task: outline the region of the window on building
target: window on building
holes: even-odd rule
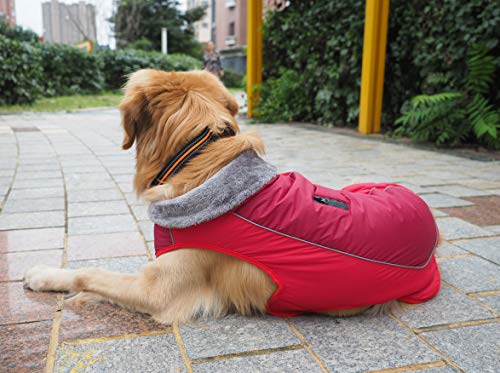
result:
[[[229,30],[228,34],[231,36],[235,35],[235,22],[230,22],[229,25]]]

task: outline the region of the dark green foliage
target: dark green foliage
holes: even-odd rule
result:
[[[463,111],[457,109],[457,105],[459,105],[463,99],[463,94],[456,92],[445,92],[432,95],[419,95],[412,98],[410,103],[404,106],[404,114],[396,120],[395,124],[400,126],[393,132],[397,136],[411,136],[417,141],[432,141],[439,145],[445,144],[456,145],[465,139],[467,132],[466,127],[461,125],[465,118]]]
[[[365,0],[295,0],[284,11],[268,13],[264,26],[264,80],[263,93],[270,90],[282,73],[291,70],[298,74],[302,86],[300,90],[300,108],[295,108],[297,120],[318,122],[324,125],[356,126],[358,120]],[[446,91],[451,92],[460,88],[467,74],[467,53],[474,43],[483,45],[489,50],[497,70],[499,66],[500,46],[500,7],[497,0],[392,0],[390,4],[389,28],[384,91],[383,122],[385,129],[391,128],[405,101],[424,91],[431,93]],[[273,100],[266,110],[272,108],[277,112],[268,115],[278,118],[288,117],[286,103],[262,94],[262,105],[267,105],[266,100]],[[497,109],[500,105],[500,73],[492,77],[488,95],[490,104]]]
[[[153,44],[149,40],[145,38],[142,38],[132,43],[128,44],[127,48],[130,49],[140,50],[147,51],[151,51],[155,50]]]
[[[151,68],[169,71],[173,70],[178,71],[185,71],[200,68],[201,64],[200,61],[192,57],[184,55],[165,55],[155,52],[147,52],[135,50],[120,50],[116,51],[108,50],[97,53],[103,71],[106,89],[118,89],[122,87],[126,81],[126,76],[142,68]]]
[[[38,35],[34,32],[30,30],[26,30],[19,26],[15,26],[11,28],[4,17],[0,16],[0,34],[10,39],[18,40],[19,41],[32,42],[34,43],[38,41]]]
[[[500,113],[490,104],[486,98],[480,95],[475,95],[465,108],[465,113],[471,127],[476,137],[482,141],[483,137],[487,145],[491,145],[498,148],[500,144],[498,133],[500,129]]]
[[[498,133],[500,129],[500,111],[491,104],[489,93],[494,80],[495,62],[492,56],[488,55],[488,50],[483,47],[473,46],[468,54],[467,61],[468,73],[463,83],[457,83],[462,87],[461,91],[419,95],[412,98],[411,102],[403,106],[403,115],[396,120],[395,124],[400,126],[394,131],[396,135],[410,136],[418,141],[431,141],[437,144],[456,145],[465,142],[472,142],[481,144],[491,148],[500,148],[500,137]]]
[[[151,68],[169,71],[185,71],[201,68],[201,61],[190,56],[178,54],[166,56],[160,53],[134,50],[106,50],[93,54],[74,47],[57,44],[38,43],[34,44],[8,39],[0,35],[0,104],[11,104],[32,103],[38,95],[50,96],[61,95],[95,93],[104,90],[112,90],[121,88],[126,80],[126,75],[142,68]]]
[[[302,107],[293,110],[301,114],[293,119],[305,121],[317,121],[323,124],[332,124],[339,125],[354,124],[358,114],[359,84],[361,73],[361,59],[363,35],[364,7],[364,0],[342,1],[303,1],[294,1],[281,12],[269,13],[264,24],[264,79],[278,78],[282,72],[293,71],[299,76],[302,87],[296,89],[301,96]],[[272,106],[279,112],[270,114],[271,104],[265,110],[270,117],[287,117],[289,113],[280,113],[281,108],[285,108],[288,104],[277,102],[275,98]],[[263,92],[268,91],[267,84],[277,84],[276,79],[263,85]],[[266,104],[266,95],[262,94],[262,104]]]
[[[500,59],[497,60],[497,67],[496,65],[494,57],[488,54],[490,51],[485,46],[473,46],[468,56],[467,63],[467,71],[468,73],[465,86],[468,91],[476,94],[487,95],[490,93],[490,87],[493,82],[494,75],[500,61]]]
[[[0,105],[9,104],[21,104],[32,103],[40,92],[41,88],[40,84],[43,78],[42,61],[40,50],[30,43],[22,42],[4,37],[0,34]]]
[[[303,85],[302,76],[293,70],[281,70],[278,78],[269,78],[265,85],[258,88],[261,99],[261,103],[256,111],[256,115],[258,116],[260,121],[268,122],[287,121],[291,121],[303,117],[308,108],[310,101],[303,93]]]
[[[224,75],[221,80],[223,80],[222,81],[226,87],[235,88],[244,88],[243,81],[243,79],[244,75],[234,70],[230,69],[224,69]]]
[[[44,78],[40,83],[43,89],[44,95],[49,96],[93,93],[101,91],[104,87],[104,81],[101,71],[101,67],[96,55],[80,49],[60,44],[54,44],[40,43],[39,47],[42,57],[42,63]]]
[[[131,45],[142,39],[147,39],[151,44],[154,50],[161,51],[161,28],[165,26],[168,30],[168,49],[169,53],[183,53],[198,57],[201,57],[202,50],[201,46],[194,37],[193,23],[202,18],[205,13],[205,8],[200,7],[189,10],[184,13],[180,12],[177,6],[178,0],[122,0],[118,2],[117,9],[111,20],[114,24],[118,48],[124,48],[131,47]]]
[[[171,66],[172,66],[172,70],[177,71],[187,71],[191,70],[200,69],[202,64],[200,60],[191,56],[179,53],[177,54],[171,54],[167,57]]]

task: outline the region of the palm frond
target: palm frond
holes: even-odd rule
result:
[[[474,132],[478,138],[488,135],[497,140],[498,132],[500,125],[500,115],[491,104],[489,104],[488,100],[479,95],[475,95],[465,108],[465,112]]]
[[[418,95],[412,98],[412,105],[414,109],[424,106],[431,107],[436,106],[440,104],[445,103],[456,100],[458,98],[463,97],[462,93],[458,92],[444,92],[430,95],[421,94],[423,95]]]
[[[403,105],[402,115],[394,122],[399,127],[394,131],[395,135],[411,136],[414,140],[433,141],[437,144],[457,145],[474,136],[478,143],[485,145],[490,148],[500,149],[500,111],[491,104],[488,95],[497,68],[494,57],[489,55],[490,49],[486,47],[473,45],[469,51],[467,58],[468,75],[460,92],[445,92],[429,95],[423,94],[414,97]],[[446,74],[434,73],[433,77],[429,75],[428,82],[445,83]]]
[[[405,125],[416,126],[421,123],[432,121],[447,114],[451,107],[453,107],[458,99],[462,98],[462,94],[458,92],[444,92],[432,95],[418,95],[412,98],[411,103],[411,108],[395,121],[395,124],[400,125]]]
[[[467,63],[468,73],[466,81],[466,88],[472,95],[479,94],[485,95],[488,91],[490,86],[493,81],[493,77],[496,69],[495,61],[494,57],[488,54],[490,50],[483,46],[473,45],[468,54],[467,59]]]
[[[401,126],[395,130],[395,135],[409,135],[418,141],[427,141],[432,140],[439,144],[451,143],[455,143],[462,137],[461,132],[456,124],[462,121],[464,114],[462,110],[457,110],[458,103],[464,98],[463,94],[458,92],[445,92],[432,95],[419,95],[414,97],[411,101],[410,108],[401,115],[394,123]]]
[[[447,87],[449,84],[451,80],[451,74],[448,72],[433,72],[428,75],[425,79],[425,84],[427,87],[434,88],[440,88]]]

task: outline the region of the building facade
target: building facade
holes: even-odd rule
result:
[[[197,39],[200,43],[205,44],[212,40],[212,15],[213,7],[214,0],[187,0],[187,8],[189,9],[201,6],[204,6],[206,9],[205,16],[200,20],[194,23],[195,33]]]
[[[204,44],[211,40],[220,53],[223,67],[231,69],[239,72],[245,75],[246,69],[246,55],[245,51],[247,42],[247,0],[187,0],[187,10],[199,6],[205,6],[206,10],[205,17],[194,24],[197,40]]]
[[[215,0],[215,15],[214,42],[221,55],[222,63],[224,68],[228,68],[239,72],[243,74],[246,72],[246,55],[245,51],[247,42],[247,0]]]
[[[15,12],[15,1],[13,0],[0,0],[0,17],[5,17],[11,27],[14,27],[16,23]]]
[[[74,44],[86,40],[96,41],[96,14],[95,7],[82,1],[72,4],[67,4],[61,3],[57,0],[53,0],[42,4],[42,10],[44,33],[44,38],[46,42],[69,44]]]

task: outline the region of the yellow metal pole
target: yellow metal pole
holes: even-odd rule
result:
[[[364,35],[360,104],[359,125],[358,129],[360,133],[367,134],[376,132],[380,132],[385,64],[386,45],[387,37],[389,6],[389,0],[366,0],[366,7]]]
[[[375,92],[375,97],[373,123],[373,132],[377,133],[381,131],[381,126],[382,108],[383,96],[384,78],[387,38],[389,11],[389,6],[390,0],[383,0],[381,6],[380,13],[379,36],[378,44],[376,81]]]
[[[253,116],[258,97],[254,89],[255,85],[261,84],[262,80],[262,0],[248,0],[247,19],[247,87],[246,87],[248,103],[247,114],[250,118]]]

